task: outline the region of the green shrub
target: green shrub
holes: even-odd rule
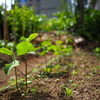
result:
[[[100,43],[100,34],[99,36],[100,30],[100,11],[94,10],[87,10],[86,15],[85,13],[84,18],[83,27],[82,28],[77,31],[79,31],[79,35],[83,36],[86,40],[91,41],[95,42],[93,41]]]

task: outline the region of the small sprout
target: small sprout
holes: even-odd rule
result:
[[[72,97],[73,93],[72,89],[70,89],[66,87],[64,87],[65,89],[65,94],[66,94],[70,97]]]
[[[78,74],[80,70],[74,71],[73,69],[72,74],[73,75],[78,75]]]
[[[45,90],[44,88],[44,92],[48,93],[49,91],[49,89],[47,87]]]
[[[72,80],[67,81],[70,82],[70,83],[74,81]]]
[[[54,82],[57,82],[61,79],[58,78],[54,80],[56,81]]]
[[[76,83],[70,85],[73,85],[71,86],[78,87],[78,84],[74,84]]]
[[[36,95],[36,92],[39,90],[37,86],[34,87],[34,88],[30,90],[33,94],[34,95]]]
[[[32,73],[35,73],[39,71],[39,68],[33,68]]]

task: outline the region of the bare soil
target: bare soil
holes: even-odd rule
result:
[[[23,86],[19,88],[21,90],[17,91],[14,87],[16,85],[9,86],[9,80],[12,82],[14,82],[10,80],[13,80],[14,76],[14,68],[11,72],[9,76],[6,76],[3,71],[3,67],[0,68],[0,86],[2,89],[2,86],[6,86],[6,88],[1,90],[0,93],[0,100],[100,100],[100,59],[96,57],[93,53],[80,51],[74,51],[73,53],[67,56],[61,57],[60,60],[59,65],[60,63],[61,67],[60,70],[54,71],[48,75],[46,74],[41,74],[43,70],[42,71],[43,66],[45,66],[44,63],[45,63],[44,56],[40,57],[39,56],[29,55],[28,58],[28,80],[31,80],[32,82],[32,83],[28,85],[28,92],[26,96],[25,93],[25,86]],[[24,78],[25,74],[24,73],[25,71],[24,66],[24,62],[22,62],[20,66],[17,67],[17,69],[18,79],[23,78]],[[68,97],[67,93],[65,92],[65,88],[63,87],[67,87],[72,90],[73,94],[71,97]],[[47,60],[48,62],[51,58],[51,54],[47,54]],[[37,72],[33,72],[34,68],[39,68],[42,70],[40,70]],[[10,58],[8,57],[4,58],[6,59]],[[5,56],[0,56],[1,58]],[[58,63],[54,63],[57,64],[59,64]]]
[[[69,37],[73,40],[73,43],[68,43],[71,44],[75,49],[75,51],[69,55],[64,55],[60,57],[60,58],[53,61],[50,65],[54,65],[55,67],[52,68],[51,73],[44,73],[44,72],[43,68],[46,66],[45,61],[45,56],[32,55],[28,55],[27,64],[28,62],[28,81],[32,81],[32,83],[28,85],[28,90],[25,96],[25,85],[21,85],[25,78],[25,64],[22,58],[24,57],[16,58],[19,59],[22,61],[20,65],[17,68],[18,83],[20,86],[18,91],[15,87],[15,82],[14,69],[12,69],[11,74],[7,76],[5,75],[3,70],[4,66],[7,63],[9,63],[13,60],[8,56],[6,56],[2,54],[0,54],[0,100],[100,100],[100,58],[96,57],[96,55],[94,53],[90,52],[91,50],[92,49],[98,45],[94,43],[89,43],[85,40],[83,38],[83,41],[77,43],[76,44],[74,40],[77,39],[77,40],[81,37],[74,37],[70,35],[57,36],[54,32],[51,32],[47,34],[39,34],[41,35],[35,39],[37,40],[33,41],[37,44],[39,44],[50,36],[51,37],[50,40],[54,43],[58,40],[60,39],[66,44],[69,42],[65,39]],[[51,54],[54,59],[55,57],[52,53],[48,53],[47,55],[46,53],[46,62],[49,62],[51,59]],[[67,87],[71,92],[72,90],[72,96],[68,96],[68,94],[66,90]],[[82,50],[79,49],[81,48]]]

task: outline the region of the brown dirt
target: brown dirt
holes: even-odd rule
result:
[[[0,100],[100,100],[100,59],[96,57],[93,53],[78,51],[79,52],[74,52],[70,55],[60,58],[61,61],[60,62],[61,68],[56,71],[57,70],[52,70],[54,71],[50,74],[49,75],[41,74],[41,70],[38,72],[34,73],[32,72],[34,68],[42,68],[44,65],[44,59],[43,55],[42,57],[37,56],[29,55],[28,60],[28,71],[29,75],[28,80],[32,80],[32,84],[29,84],[28,87],[28,92],[27,96],[24,95],[25,91],[25,86],[19,88],[21,89],[18,91],[12,86],[8,87],[9,83],[8,84],[9,79],[11,81],[14,76],[14,68],[11,72],[9,76],[6,76],[3,71],[3,66],[0,70],[0,87],[5,86],[7,88],[1,91],[0,92]],[[24,68],[24,62],[22,62],[20,66],[17,67],[17,69],[18,79],[23,78],[24,78],[25,75],[24,74],[25,69]],[[67,87],[70,89],[72,89],[73,93],[72,97],[68,97],[66,93],[65,92],[65,88],[62,87]],[[48,62],[51,58],[50,54],[48,54],[47,56],[47,60]],[[57,64],[56,62],[55,64]],[[66,68],[67,66],[67,70]],[[65,71],[64,69],[65,67]]]

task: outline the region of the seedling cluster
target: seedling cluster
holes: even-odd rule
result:
[[[13,60],[12,63],[8,64],[5,64],[4,71],[6,75],[9,75],[13,67],[15,70],[15,78],[16,78],[13,83],[14,85],[16,82],[16,89],[19,90],[19,87],[24,86],[26,87],[25,92],[26,96],[28,93],[28,84],[31,84],[32,82],[33,81],[28,81],[28,75],[27,68],[28,70],[27,65],[28,67],[27,62],[27,56],[29,53],[34,55],[37,50],[41,50],[39,54],[40,56],[44,56],[44,58],[45,62],[44,67],[42,71],[43,73],[41,74],[43,77],[44,71],[48,75],[52,74],[52,72],[56,73],[58,70],[62,71],[67,70],[67,66],[64,70],[62,70],[60,63],[60,57],[64,56],[62,55],[67,55],[72,52],[72,47],[70,46],[65,47],[60,39],[58,42],[57,40],[56,44],[53,44],[50,40],[46,40],[41,43],[40,46],[36,47],[35,47],[31,41],[37,37],[39,35],[36,33],[32,33],[34,34],[30,34],[28,38],[25,38],[23,35],[20,39],[20,43],[17,44],[14,49],[9,48],[5,47],[0,48],[0,53],[7,55],[10,55],[11,56]],[[19,66],[21,61],[20,61],[15,58],[18,56],[20,56],[23,55],[25,64],[25,82],[20,82],[17,77],[18,77],[17,74],[17,66]],[[47,58],[46,56],[48,52],[51,52],[51,59],[48,63]],[[59,61],[57,65],[55,65],[51,62],[56,61],[54,60],[58,60]],[[37,72],[37,70],[35,67],[34,70],[31,72]],[[55,58],[53,58],[53,55],[55,55]],[[31,91],[35,91],[33,88]],[[58,74],[62,74],[61,73],[61,72],[59,73],[59,71]],[[40,75],[39,77],[41,77]],[[45,78],[45,75],[44,76]]]

